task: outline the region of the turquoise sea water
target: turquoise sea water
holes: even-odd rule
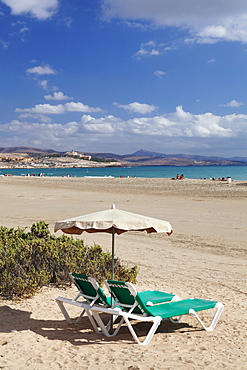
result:
[[[51,168],[43,169],[45,168],[21,169],[0,169],[0,175],[4,175],[9,174],[18,176],[33,175],[38,176],[41,172],[43,176],[55,176],[59,177],[63,176],[70,177],[68,176],[77,177],[115,177],[117,178],[121,176],[128,177],[155,178],[171,178],[176,177],[177,174],[183,174],[185,178],[195,179],[206,178],[206,179],[215,178],[230,177],[234,180],[247,181],[247,166],[171,166],[151,166],[125,167],[117,168],[119,167],[97,168],[68,168],[64,169],[58,168]]]

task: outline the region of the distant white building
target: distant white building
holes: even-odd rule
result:
[[[70,152],[66,152],[66,155],[75,157],[80,158],[86,160],[91,160],[91,156],[89,155],[80,154],[73,150]]]

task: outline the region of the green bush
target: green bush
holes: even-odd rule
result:
[[[95,244],[90,247],[84,244],[83,239],[74,239],[65,235],[57,237],[49,233],[48,224],[42,221],[32,225],[29,232],[25,230],[27,229],[0,227],[0,296],[4,298],[23,297],[27,297],[32,295],[39,290],[42,286],[50,284],[65,285],[69,283],[69,272],[74,272],[92,276],[101,284],[106,279],[111,278],[111,271],[112,261],[110,252],[104,252],[101,246]],[[135,282],[137,276],[138,270],[137,266],[128,268],[122,264],[117,257],[114,261],[115,279],[120,280]]]

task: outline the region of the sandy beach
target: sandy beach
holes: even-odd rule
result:
[[[74,287],[63,290],[52,287],[45,287],[32,298],[18,301],[0,300],[0,369],[76,369],[127,369],[131,370],[166,369],[246,369],[247,357],[247,312],[246,308],[247,288],[246,278],[247,264],[246,254],[247,248],[247,182],[234,181],[230,184],[221,181],[199,180],[187,180],[120,178],[89,179],[83,178],[9,177],[0,177],[1,206],[0,211],[0,225],[11,227],[30,227],[33,223],[43,220],[50,224],[51,233],[56,221],[110,208],[113,203],[120,209],[169,221],[175,232],[169,237],[163,234],[147,234],[139,232],[126,233],[116,237],[116,255],[129,266],[137,264],[140,268],[137,284],[138,290],[156,289],[177,294],[182,298],[196,297],[220,301],[226,306],[214,332],[203,331],[197,321],[186,316],[178,325],[164,320],[148,346],[138,346],[133,340],[127,328],[123,327],[116,338],[107,338],[94,333],[86,316],[76,325],[68,325],[54,301],[58,295],[73,298],[77,292]],[[88,244],[99,243],[106,251],[111,249],[111,237],[107,233],[90,234],[85,233],[81,236]],[[145,336],[147,325],[142,323],[135,326],[140,337]],[[76,316],[79,311],[71,307],[70,312]],[[209,314],[202,314],[206,321]]]

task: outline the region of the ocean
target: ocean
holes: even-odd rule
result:
[[[93,168],[43,168],[21,169],[0,169],[0,175],[3,176],[8,174],[18,176],[37,176],[41,174],[44,176],[54,176],[59,177],[63,176],[68,177],[100,177],[104,178],[111,177],[117,178],[122,177],[155,178],[174,178],[178,174],[183,174],[185,178],[194,179],[226,178],[230,176],[232,180],[247,181],[247,165],[245,166],[148,166],[126,167],[115,167]]]

